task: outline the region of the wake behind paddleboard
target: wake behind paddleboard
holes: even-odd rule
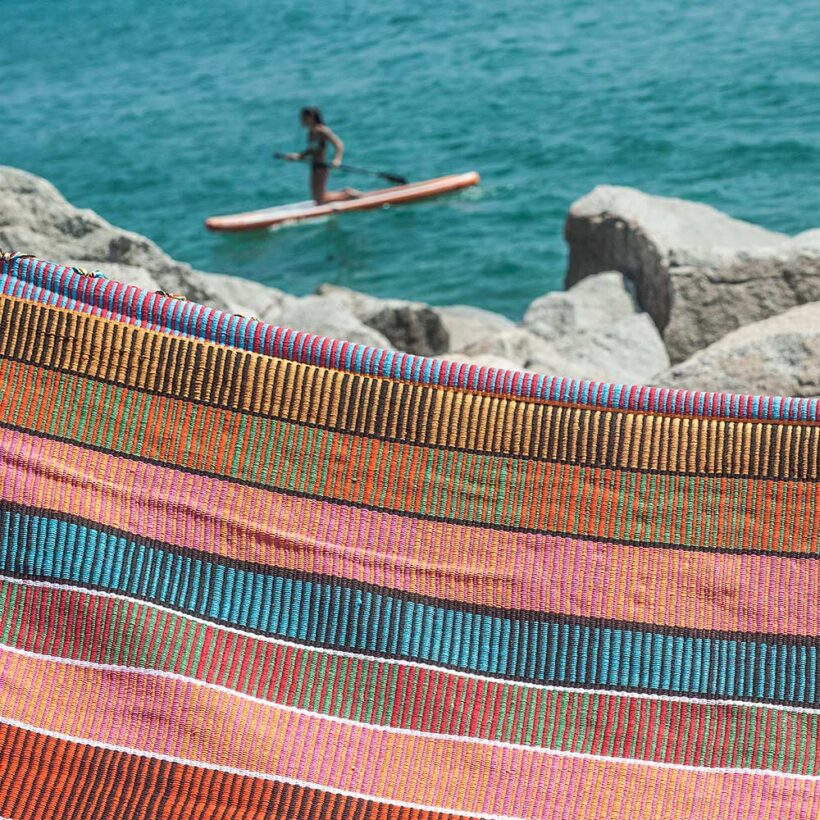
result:
[[[294,222],[318,218],[349,211],[363,210],[416,201],[441,195],[476,185],[480,179],[478,172],[468,172],[366,192],[361,198],[318,205],[311,200],[249,212],[206,218],[205,225],[209,230],[226,232],[262,229]]]

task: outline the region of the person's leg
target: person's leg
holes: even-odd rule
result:
[[[361,191],[353,188],[347,187],[341,191],[326,191],[329,174],[329,170],[327,166],[312,167],[311,176],[311,191],[314,201],[318,204],[322,204],[359,198],[363,195]]]
[[[341,191],[328,191],[324,193],[323,203],[341,201],[347,201],[361,197],[363,193],[355,189],[347,187]]]
[[[328,168],[325,166],[313,166],[311,170],[310,184],[312,197],[317,204],[321,204],[329,200],[326,199],[327,194],[326,190],[328,175]]]

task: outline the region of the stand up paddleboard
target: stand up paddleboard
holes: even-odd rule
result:
[[[371,191],[356,199],[318,205],[312,200],[232,215],[208,217],[205,222],[206,227],[213,231],[243,231],[268,228],[289,223],[323,217],[337,213],[375,208],[406,203],[433,197],[476,185],[480,179],[478,172],[449,175],[425,181],[412,183]]]

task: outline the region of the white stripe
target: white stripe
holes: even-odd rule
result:
[[[325,714],[265,700],[216,684],[161,670],[105,664],[46,655],[0,644],[0,653],[6,652],[52,663],[93,670],[150,676],[205,688],[233,697],[237,697],[272,710],[290,713],[316,720],[339,724],[377,733],[391,735],[402,735],[435,743],[441,741],[508,749],[546,756],[633,765],[682,771],[732,773],[756,775],[762,774],[797,779],[820,780],[820,776],[784,773],[767,769],[756,769],[740,767],[715,767],[686,765],[552,749],[481,738],[430,732],[366,723],[333,715]]]
[[[446,813],[469,818],[481,818],[481,820],[528,820],[524,817],[468,812],[437,806],[418,804],[351,791],[302,780],[232,767],[141,750],[83,738],[39,728],[13,719],[0,716],[0,724],[4,724],[52,738],[131,755],[201,768],[238,776],[251,777],[330,793],[373,802],[424,811]]]
[[[206,620],[187,613],[137,598],[107,591],[91,589],[73,585],[17,578],[0,574],[0,584],[5,582],[38,588],[61,590],[71,590],[85,594],[146,606],[188,621],[272,645],[307,651],[312,651],[349,659],[365,660],[380,664],[416,668],[481,682],[487,682],[550,692],[588,694],[630,698],[660,702],[674,702],[699,705],[734,706],[746,708],[762,708],[791,713],[820,715],[820,708],[805,707],[728,699],[712,699],[707,696],[697,697],[652,693],[632,692],[627,690],[599,689],[545,684],[494,677],[427,663],[345,651],[267,636]]]
[[[85,594],[124,601],[152,608],[197,624],[282,647],[319,652],[350,659],[364,659],[379,664],[407,666],[446,674],[482,682],[498,683],[546,691],[614,696],[659,701],[706,705],[720,705],[746,707],[757,707],[801,714],[820,714],[820,708],[805,707],[728,699],[712,699],[707,696],[692,697],[652,693],[644,693],[604,688],[599,689],[542,684],[474,673],[433,664],[346,651],[262,635],[197,617],[188,613],[138,598],[108,591],[91,589],[67,583],[57,583],[16,578],[0,574],[0,583],[7,582],[28,586],[60,590],[74,590]]]
[[[553,749],[481,738],[430,732],[366,723],[342,717],[315,712],[284,704],[280,704],[262,699],[216,684],[162,670],[97,663],[42,654],[0,644],[0,653],[6,652],[46,662],[84,669],[149,676],[205,688],[277,711],[300,715],[312,719],[354,727],[358,729],[391,735],[402,735],[433,742],[443,741],[501,748],[554,757],[634,765],[682,771],[689,771],[764,775],[805,780],[820,780],[820,776],[787,773],[766,769],[757,769],[741,767],[715,767],[687,765]]]

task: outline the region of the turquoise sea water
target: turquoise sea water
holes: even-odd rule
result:
[[[562,284],[565,261],[562,224],[569,202],[600,182],[617,183],[702,201],[772,228],[792,232],[820,225],[820,4],[816,0],[738,1],[496,0],[399,2],[254,0],[184,2],[0,0],[4,32],[0,47],[0,161],[49,177],[73,203],[92,208],[114,223],[147,234],[173,255],[203,269],[242,275],[303,294],[326,280],[382,295],[476,304],[518,316],[529,300]],[[347,145],[347,161],[420,178],[476,168],[483,176],[482,187],[450,198],[238,238],[206,234],[203,217],[305,199],[306,168],[272,162],[270,151],[301,149],[304,139],[296,114],[302,104],[318,104]],[[338,176],[339,183],[368,186],[367,178]]]

